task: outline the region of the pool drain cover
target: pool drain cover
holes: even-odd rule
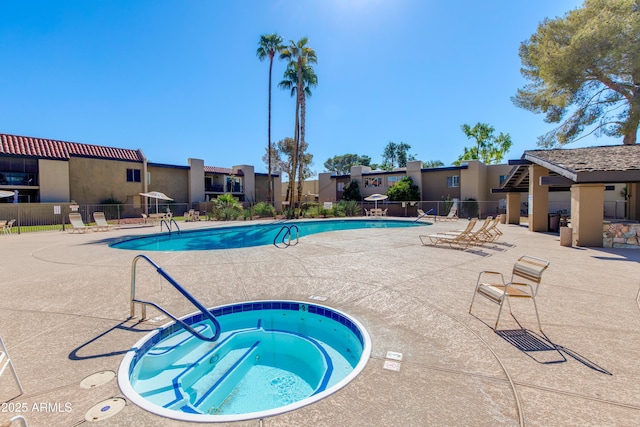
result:
[[[108,382],[115,377],[115,372],[109,370],[105,371],[102,371],[91,375],[85,378],[80,384],[81,387],[85,389],[90,389],[104,384]]]
[[[104,420],[113,416],[120,412],[126,405],[126,401],[122,398],[112,398],[94,405],[85,415],[85,420],[89,422],[95,422]]]

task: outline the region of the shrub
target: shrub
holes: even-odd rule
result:
[[[265,202],[260,202],[254,206],[253,209],[254,214],[260,217],[273,217],[276,215],[276,211],[274,207],[269,204]]]
[[[218,220],[225,220],[223,221],[235,220],[244,215],[244,210],[237,200],[229,194],[219,196],[213,200],[212,215],[214,217]]]

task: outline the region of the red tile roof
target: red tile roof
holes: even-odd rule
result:
[[[225,174],[229,175],[233,172],[231,168],[226,168],[211,166],[206,166],[205,164],[204,169],[205,173],[212,173]]]
[[[135,150],[101,146],[86,144],[20,136],[4,134],[0,134],[0,154],[5,154],[36,157],[40,158],[57,159],[68,159],[72,156],[81,157],[87,157],[141,162],[144,160],[143,153],[139,150]]]

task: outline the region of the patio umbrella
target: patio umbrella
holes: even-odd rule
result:
[[[153,192],[143,193],[138,193],[142,196],[155,199],[156,209],[156,214],[158,214],[158,200],[163,200],[172,201],[174,200],[163,193],[162,192],[152,191]]]
[[[376,193],[366,197],[365,198],[364,200],[369,201],[374,201],[375,203],[375,207],[377,210],[377,202],[383,200],[385,200],[389,197],[386,195]]]

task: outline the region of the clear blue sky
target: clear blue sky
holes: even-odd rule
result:
[[[514,144],[506,158],[519,158],[524,150],[536,148],[536,137],[552,128],[538,115],[515,107],[510,99],[523,84],[518,49],[545,17],[555,18],[582,4],[579,0],[245,0],[228,1],[204,0],[0,1],[0,133],[5,133],[142,150],[151,162],[186,165],[189,157],[205,159],[205,165],[225,167],[252,163],[258,172],[267,172],[262,159],[267,143],[267,99],[268,61],[260,62],[255,55],[260,34],[277,32],[287,41],[307,36],[319,59],[315,68],[319,82],[307,104],[307,139],[317,173],[324,171],[324,162],[335,155],[351,153],[371,156],[373,162],[380,163],[383,150],[389,141],[407,143],[420,161],[439,160],[449,166],[471,143],[459,128],[464,123],[488,122],[499,132],[510,133]],[[277,87],[286,66],[283,61],[274,62],[272,141],[293,135],[295,100]],[[589,137],[569,147],[613,144],[622,141]]]

